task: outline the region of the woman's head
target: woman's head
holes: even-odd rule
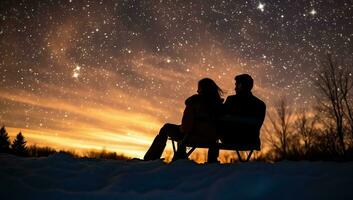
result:
[[[223,94],[223,92],[213,80],[209,78],[202,78],[198,83],[198,88],[197,92],[201,95],[204,95],[208,97],[209,98],[215,99],[217,101],[221,101],[221,97]]]

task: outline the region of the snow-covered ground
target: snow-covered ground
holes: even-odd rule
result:
[[[8,200],[15,199],[34,199],[38,200],[61,199],[97,199],[101,200],[110,199],[126,199],[254,199],[353,199],[353,163],[313,162],[281,162],[273,164],[257,162],[234,164],[196,164],[191,161],[184,160],[169,164],[158,161],[145,162],[141,161],[122,161],[87,159],[77,159],[64,154],[59,154],[44,158],[21,158],[10,155],[0,154],[0,199]]]

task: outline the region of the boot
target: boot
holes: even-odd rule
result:
[[[145,162],[146,161],[151,160],[161,159],[160,158],[163,152],[166,145],[167,137],[167,136],[159,134],[158,134],[154,140],[152,144],[146,153],[144,157]]]

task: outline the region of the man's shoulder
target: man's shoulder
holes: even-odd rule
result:
[[[253,95],[252,95],[254,100],[257,104],[263,106],[261,107],[266,107],[266,105],[262,100],[257,97]]]
[[[265,103],[262,100],[255,96],[251,94],[252,95],[245,96],[235,95],[231,95],[227,97],[226,102],[228,103],[240,101],[245,101],[243,100],[247,101],[250,100],[250,102],[252,102],[258,105],[260,105],[266,107]],[[245,98],[249,100],[247,100],[243,99]]]

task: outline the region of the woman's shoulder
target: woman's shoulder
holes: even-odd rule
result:
[[[185,100],[185,105],[192,105],[201,101],[202,97],[200,95],[196,94],[191,96]]]

